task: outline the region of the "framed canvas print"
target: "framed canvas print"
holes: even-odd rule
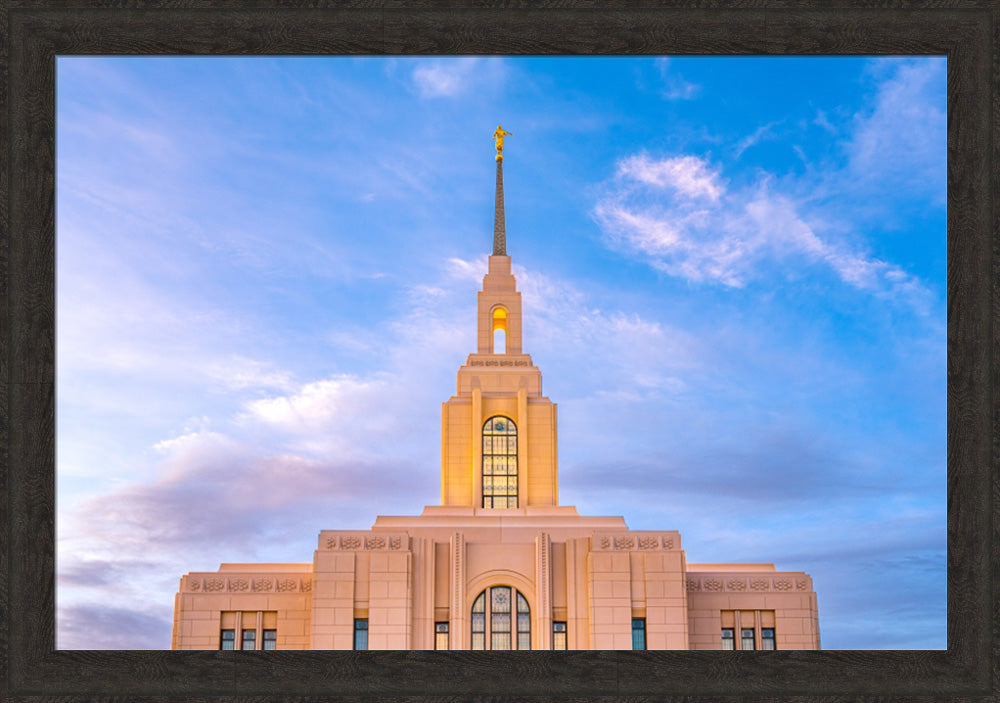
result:
[[[970,695],[988,686],[988,582],[971,577],[991,552],[977,525],[989,525],[990,402],[989,155],[973,145],[990,130],[986,13],[859,11],[835,18],[821,10],[552,9],[515,12],[373,8],[75,10],[7,7],[10,31],[8,405],[11,568],[4,583],[23,616],[9,619],[10,691],[52,695],[570,695],[574,696],[858,693]],[[557,19],[556,45],[532,38]]]

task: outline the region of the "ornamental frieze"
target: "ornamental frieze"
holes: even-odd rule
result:
[[[740,593],[750,591],[760,592],[775,591],[780,593],[794,590],[805,591],[810,590],[810,582],[806,579],[794,579],[786,577],[779,577],[775,578],[758,576],[744,577],[728,574],[710,575],[702,576],[689,574],[686,578],[686,588],[687,592],[734,593]]]
[[[364,550],[368,551],[397,550],[408,548],[409,544],[408,536],[404,534],[386,534],[382,533],[374,534],[350,534],[344,535],[330,534],[324,537],[323,543],[328,550],[348,550],[353,551]]]
[[[253,580],[251,585],[253,592],[270,592],[274,590],[274,583],[273,579],[267,578],[258,578]]]
[[[188,577],[186,591],[193,593],[245,593],[249,592],[260,593],[276,593],[306,592],[310,590],[311,580],[294,578],[289,576],[265,576],[241,575],[226,579],[219,577],[196,578]]]
[[[674,550],[675,543],[674,534],[646,534],[642,533],[636,534],[631,533],[623,534],[599,534],[594,536],[592,550],[597,551],[604,551],[617,550],[621,551],[640,550],[646,551],[651,550]]]
[[[527,367],[532,366],[530,362],[523,360],[473,360],[467,365],[472,366],[481,366],[485,367],[490,366],[499,367],[497,366],[512,367]]]

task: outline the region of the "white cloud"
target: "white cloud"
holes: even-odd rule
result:
[[[885,190],[892,190],[898,195],[909,193],[914,195],[937,194],[943,202],[946,179],[946,143],[947,124],[945,82],[946,61],[943,57],[917,61],[903,60],[889,64],[895,70],[880,84],[871,106],[855,115],[853,135],[848,145],[851,176],[869,187],[878,186]]]
[[[617,174],[620,178],[629,179],[660,188],[673,189],[678,194],[692,199],[701,198],[717,201],[724,189],[717,172],[711,171],[704,160],[693,156],[686,156],[655,160],[651,159],[648,154],[642,153],[620,160],[617,167]]]
[[[803,206],[785,195],[774,193],[767,177],[753,185],[732,191],[707,161],[695,156],[670,157],[657,160],[643,153],[620,159],[614,179],[605,184],[604,193],[591,211],[612,247],[644,258],[656,269],[688,281],[738,287],[770,273],[779,262],[785,267],[797,260],[803,265],[822,263],[831,268],[845,284],[868,291],[920,297],[921,283],[898,267],[849,249],[845,244],[823,238],[817,230],[823,222],[803,213]]]
[[[411,74],[420,96],[425,98],[454,97],[467,92],[475,86],[502,81],[504,74],[502,60],[495,57],[457,57],[420,61]]]
[[[385,377],[376,376],[365,379],[346,375],[306,383],[291,394],[271,397],[248,402],[246,417],[264,428],[276,430],[288,435],[327,439],[318,445],[328,447],[332,444],[343,451],[344,445],[358,443],[359,437],[388,431],[396,418],[390,406],[393,386]]]
[[[738,160],[745,150],[755,145],[766,138],[773,138],[772,129],[780,122],[771,122],[761,126],[751,134],[739,141],[736,147],[735,158]]]
[[[658,57],[655,61],[656,66],[660,73],[663,83],[663,97],[669,100],[687,100],[697,97],[701,91],[701,86],[685,81],[677,72],[670,70],[670,59],[666,57]]]
[[[823,110],[817,110],[817,114],[813,121],[814,124],[827,131],[832,134],[836,134],[838,130],[831,123]]]

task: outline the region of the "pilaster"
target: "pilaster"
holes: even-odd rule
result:
[[[482,450],[483,446],[482,431],[483,418],[482,413],[482,395],[480,389],[474,388],[472,394],[472,419],[471,423],[472,461],[471,474],[472,472],[474,507],[481,507],[483,503],[482,488]]]
[[[517,390],[517,415],[518,419],[517,426],[517,459],[518,481],[518,507],[524,508],[529,504],[528,497],[529,476],[528,447],[528,441],[529,425],[527,405],[527,391],[522,387]]]
[[[552,649],[552,573],[551,540],[547,533],[542,532],[537,535],[535,540],[536,558],[536,572],[535,576],[536,590],[536,601],[535,614],[533,626],[538,635],[533,644],[533,648],[547,650]]]
[[[465,604],[466,563],[465,556],[465,539],[463,533],[455,532],[451,539],[451,595],[449,635],[452,650],[467,650],[470,646],[468,628],[468,622]]]

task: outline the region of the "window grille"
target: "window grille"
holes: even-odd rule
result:
[[[493,416],[487,420],[483,427],[482,438],[482,508],[518,508],[517,427],[511,419],[504,416]]]
[[[514,649],[527,650],[531,649],[531,618],[530,607],[526,598],[518,591],[508,586],[494,586],[483,590],[475,599],[471,611],[471,649],[476,650],[509,650]],[[487,614],[487,602],[489,609]]]

